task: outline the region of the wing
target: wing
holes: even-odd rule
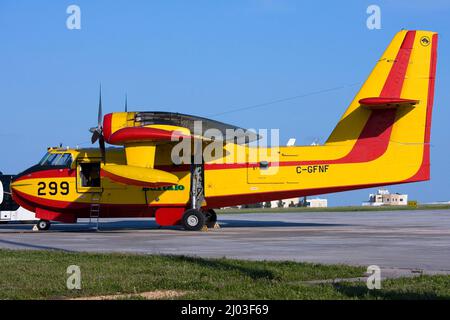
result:
[[[158,146],[177,142],[181,139],[200,140],[205,143],[214,140],[221,140],[228,143],[245,144],[259,139],[258,135],[250,131],[220,122],[204,118],[176,113],[160,112],[120,112],[105,115],[103,123],[103,138],[109,144],[125,146],[127,165],[109,164],[103,165],[103,175],[116,182],[130,185],[146,187],[160,187],[178,184],[179,178],[170,172],[154,169],[160,160],[165,164],[170,163],[170,149],[162,148],[164,154],[156,154]]]

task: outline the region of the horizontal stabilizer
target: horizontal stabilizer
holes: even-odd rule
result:
[[[360,105],[370,109],[376,110],[381,109],[391,109],[396,108],[402,106],[412,106],[420,102],[418,100],[410,99],[397,98],[381,97],[371,97],[365,98],[359,100]]]

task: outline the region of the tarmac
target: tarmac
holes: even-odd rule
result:
[[[168,228],[159,228],[153,219],[101,219],[98,232],[94,230],[94,224],[88,224],[88,220],[83,219],[76,225],[52,224],[50,230],[42,232],[32,231],[32,224],[0,224],[0,248],[17,249],[33,249],[60,250],[72,252],[86,251],[93,252],[120,252],[148,254],[184,255],[206,257],[222,257],[257,260],[289,260],[330,264],[373,265],[392,270],[404,270],[409,272],[442,273],[450,273],[450,210],[402,210],[397,211],[327,212],[307,212],[232,214],[219,214],[218,221],[222,228],[199,232],[188,232],[176,227]]]

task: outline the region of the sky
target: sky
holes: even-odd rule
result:
[[[410,199],[426,202],[450,200],[450,132],[449,128],[450,74],[450,1],[443,0],[329,1],[257,0],[128,1],[64,0],[33,1],[1,0],[0,5],[0,172],[15,174],[38,162],[49,146],[63,145],[86,147],[90,146],[88,129],[96,124],[99,83],[102,85],[104,112],[124,111],[124,94],[128,94],[129,111],[152,110],[179,112],[202,116],[248,128],[279,128],[282,143],[295,136],[298,145],[324,142],[396,32],[402,29],[424,29],[439,32],[438,64],[431,141],[431,181],[388,187],[391,192],[408,193]],[[376,188],[326,195],[331,205],[361,204]],[[368,5],[377,4],[381,10],[381,29],[369,30],[366,25]],[[66,23],[70,15],[66,11],[71,4],[79,6],[81,13],[81,29],[68,29]],[[301,97],[271,104],[265,103],[295,96]],[[258,104],[264,105],[257,108],[246,108]]]

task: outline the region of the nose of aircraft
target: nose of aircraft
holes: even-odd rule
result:
[[[26,180],[32,177],[32,173],[37,171],[38,170],[37,166],[33,166],[16,175],[11,181],[10,187],[10,191],[13,197],[13,199],[17,199],[18,197],[18,192],[20,192],[27,184]]]
[[[22,184],[25,179],[26,175],[25,175],[21,173],[13,177],[11,180],[10,188],[9,188],[13,198],[16,198],[16,194],[19,188],[20,184]]]
[[[34,199],[35,191],[33,187],[33,184],[30,179],[33,179],[33,173],[39,171],[39,169],[37,166],[33,166],[15,176],[11,181],[10,188],[9,188],[13,199],[17,204],[33,212],[36,205]]]
[[[35,172],[40,171],[40,167],[39,165],[35,165],[31,167],[18,174],[13,178],[12,182],[23,180],[28,176],[32,177],[31,176],[31,174]]]

